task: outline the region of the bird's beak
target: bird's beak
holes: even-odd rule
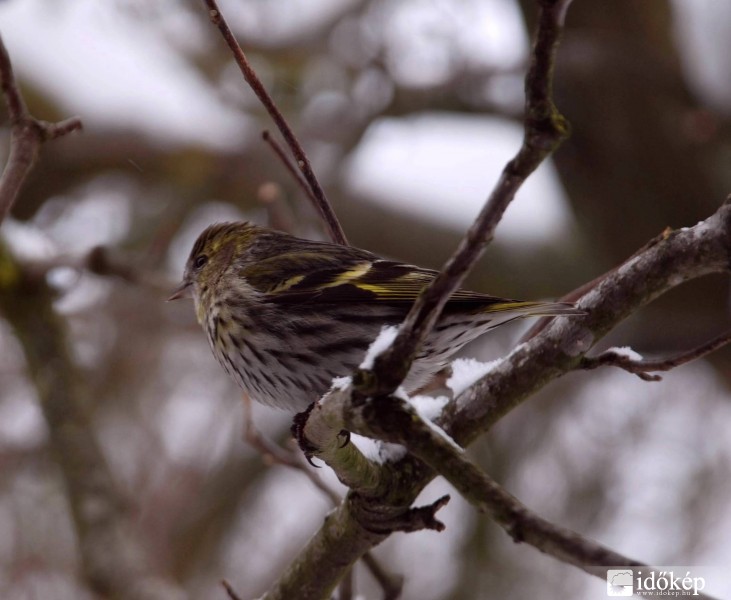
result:
[[[171,296],[167,298],[167,301],[171,301],[176,300],[182,298],[188,298],[192,297],[191,290],[192,286],[191,282],[183,281],[179,287],[175,289]]]

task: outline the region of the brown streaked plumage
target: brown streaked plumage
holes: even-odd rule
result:
[[[417,296],[436,275],[435,271],[384,259],[361,249],[302,239],[245,222],[215,224],[203,231],[194,245],[186,265],[183,282],[170,299],[191,295],[195,301],[196,313],[219,363],[255,401],[299,412],[329,390],[333,377],[350,375],[361,362],[367,348],[384,325],[399,325]],[[416,358],[403,386],[409,391],[417,390],[445,365],[455,352],[493,327],[519,317],[583,314],[571,304],[512,300],[460,289],[451,297],[435,327]]]

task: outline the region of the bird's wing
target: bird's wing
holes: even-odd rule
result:
[[[258,272],[266,272],[266,277],[254,278],[252,283],[267,295],[267,300],[279,303],[293,303],[310,302],[315,303],[372,302],[395,305],[411,304],[436,275],[436,271],[376,258],[372,259],[357,255],[338,256],[336,260],[318,254],[309,258],[299,253],[290,260],[280,254],[274,262],[281,271],[279,276],[273,276],[273,265],[259,264]],[[499,305],[506,304],[505,311],[514,308],[514,301],[459,289],[451,297],[447,308],[476,309],[492,305],[496,311]]]

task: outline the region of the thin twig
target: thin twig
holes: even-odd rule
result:
[[[403,588],[404,580],[403,576],[392,574],[383,569],[379,562],[373,556],[370,552],[364,555],[362,560],[381,587],[384,593],[383,600],[397,600],[401,595]]]
[[[315,175],[310,162],[302,146],[291,128],[258,77],[225,20],[215,0],[203,0],[208,9],[211,22],[218,28],[229,47],[246,81],[262,103],[281,132],[295,159],[298,168],[306,180],[315,200],[315,206],[328,228],[332,241],[347,246],[347,240],[343,230],[320,184]]]
[[[48,123],[37,119],[30,115],[17,84],[10,59],[1,37],[0,38],[0,85],[7,106],[11,131],[10,150],[6,166],[0,179],[0,224],[9,213],[27,176],[35,163],[41,146],[46,141],[56,139],[82,127],[81,120],[75,117],[55,123]]]
[[[347,571],[340,583],[338,587],[338,600],[353,600],[354,576],[353,567]]]
[[[221,584],[225,589],[230,600],[242,600],[240,596],[236,592],[228,581],[224,579],[221,582]]]
[[[731,330],[730,330],[695,348],[670,358],[651,360],[637,360],[625,354],[620,353],[612,349],[606,351],[594,357],[584,357],[577,367],[581,369],[589,370],[605,366],[615,366],[635,375],[646,381],[659,381],[663,378],[659,375],[652,375],[651,372],[660,371],[665,372],[682,365],[705,356],[731,342]]]
[[[317,199],[312,190],[303,176],[297,169],[280,144],[273,138],[268,130],[262,131],[262,137],[269,145],[281,161],[287,170],[299,186],[315,207],[317,207]]]
[[[542,0],[536,38],[526,79],[526,107],[524,140],[516,156],[506,165],[481,212],[466,234],[455,253],[445,265],[441,272],[417,300],[402,325],[399,334],[391,347],[376,359],[372,375],[361,373],[358,379],[359,389],[366,395],[392,393],[405,377],[415,354],[432,328],[448,299],[459,286],[493,237],[495,229],[516,193],[527,178],[560,144],[568,135],[569,125],[558,112],[552,100],[552,79],[556,52],[563,27],[565,12],[571,0]]]
[[[296,235],[297,229],[294,216],[290,206],[286,203],[281,186],[277,183],[269,181],[260,185],[257,190],[257,200],[265,209],[267,213],[267,225],[271,228],[291,234]]]

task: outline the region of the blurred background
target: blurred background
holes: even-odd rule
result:
[[[93,436],[124,505],[125,522],[154,564],[192,598],[225,598],[219,580],[228,579],[243,599],[261,594],[314,532],[331,505],[303,474],[266,462],[244,442],[241,395],[213,359],[188,302],[165,303],[197,234],[210,222],[242,218],[322,239],[323,230],[298,189],[260,135],[273,127],[243,80],[200,1],[2,0],[0,29],[33,114],[48,121],[79,114],[85,131],[48,144],[0,234],[0,240],[53,290],[53,315],[71,355],[55,362],[52,343],[46,345],[48,366],[71,371],[85,418],[79,426]],[[259,74],[299,135],[352,243],[400,260],[438,268],[451,253],[521,140],[522,86],[536,3],[532,0],[221,0],[221,7]],[[691,226],[714,212],[731,188],[731,4],[711,0],[577,0],[570,8],[556,73],[555,98],[574,128],[572,137],[520,192],[468,286],[507,297],[559,297],[619,263],[665,227]],[[724,350],[651,383],[612,369],[568,375],[510,414],[470,450],[486,470],[540,515],[651,565],[731,565],[731,351]],[[81,565],[86,532],[68,495],[70,470],[48,425],[57,422],[27,351],[30,320],[0,314],[0,598],[86,599],[94,597]],[[442,514],[447,531],[392,536],[374,554],[406,578],[404,599],[604,598],[605,583],[513,541],[454,495]],[[730,326],[727,277],[711,277],[683,285],[627,320],[602,345],[629,345],[646,356],[666,355],[697,345]],[[465,354],[487,360],[508,352],[522,331],[515,327],[497,331]],[[257,428],[284,445],[288,438],[289,414],[254,406]],[[381,597],[370,574],[358,567],[355,588],[368,599]],[[706,591],[731,598],[731,578],[708,579]],[[450,488],[438,479],[421,496],[430,502]],[[327,469],[319,470],[328,486],[341,489]],[[3,126],[0,153],[6,158],[9,134]]]

